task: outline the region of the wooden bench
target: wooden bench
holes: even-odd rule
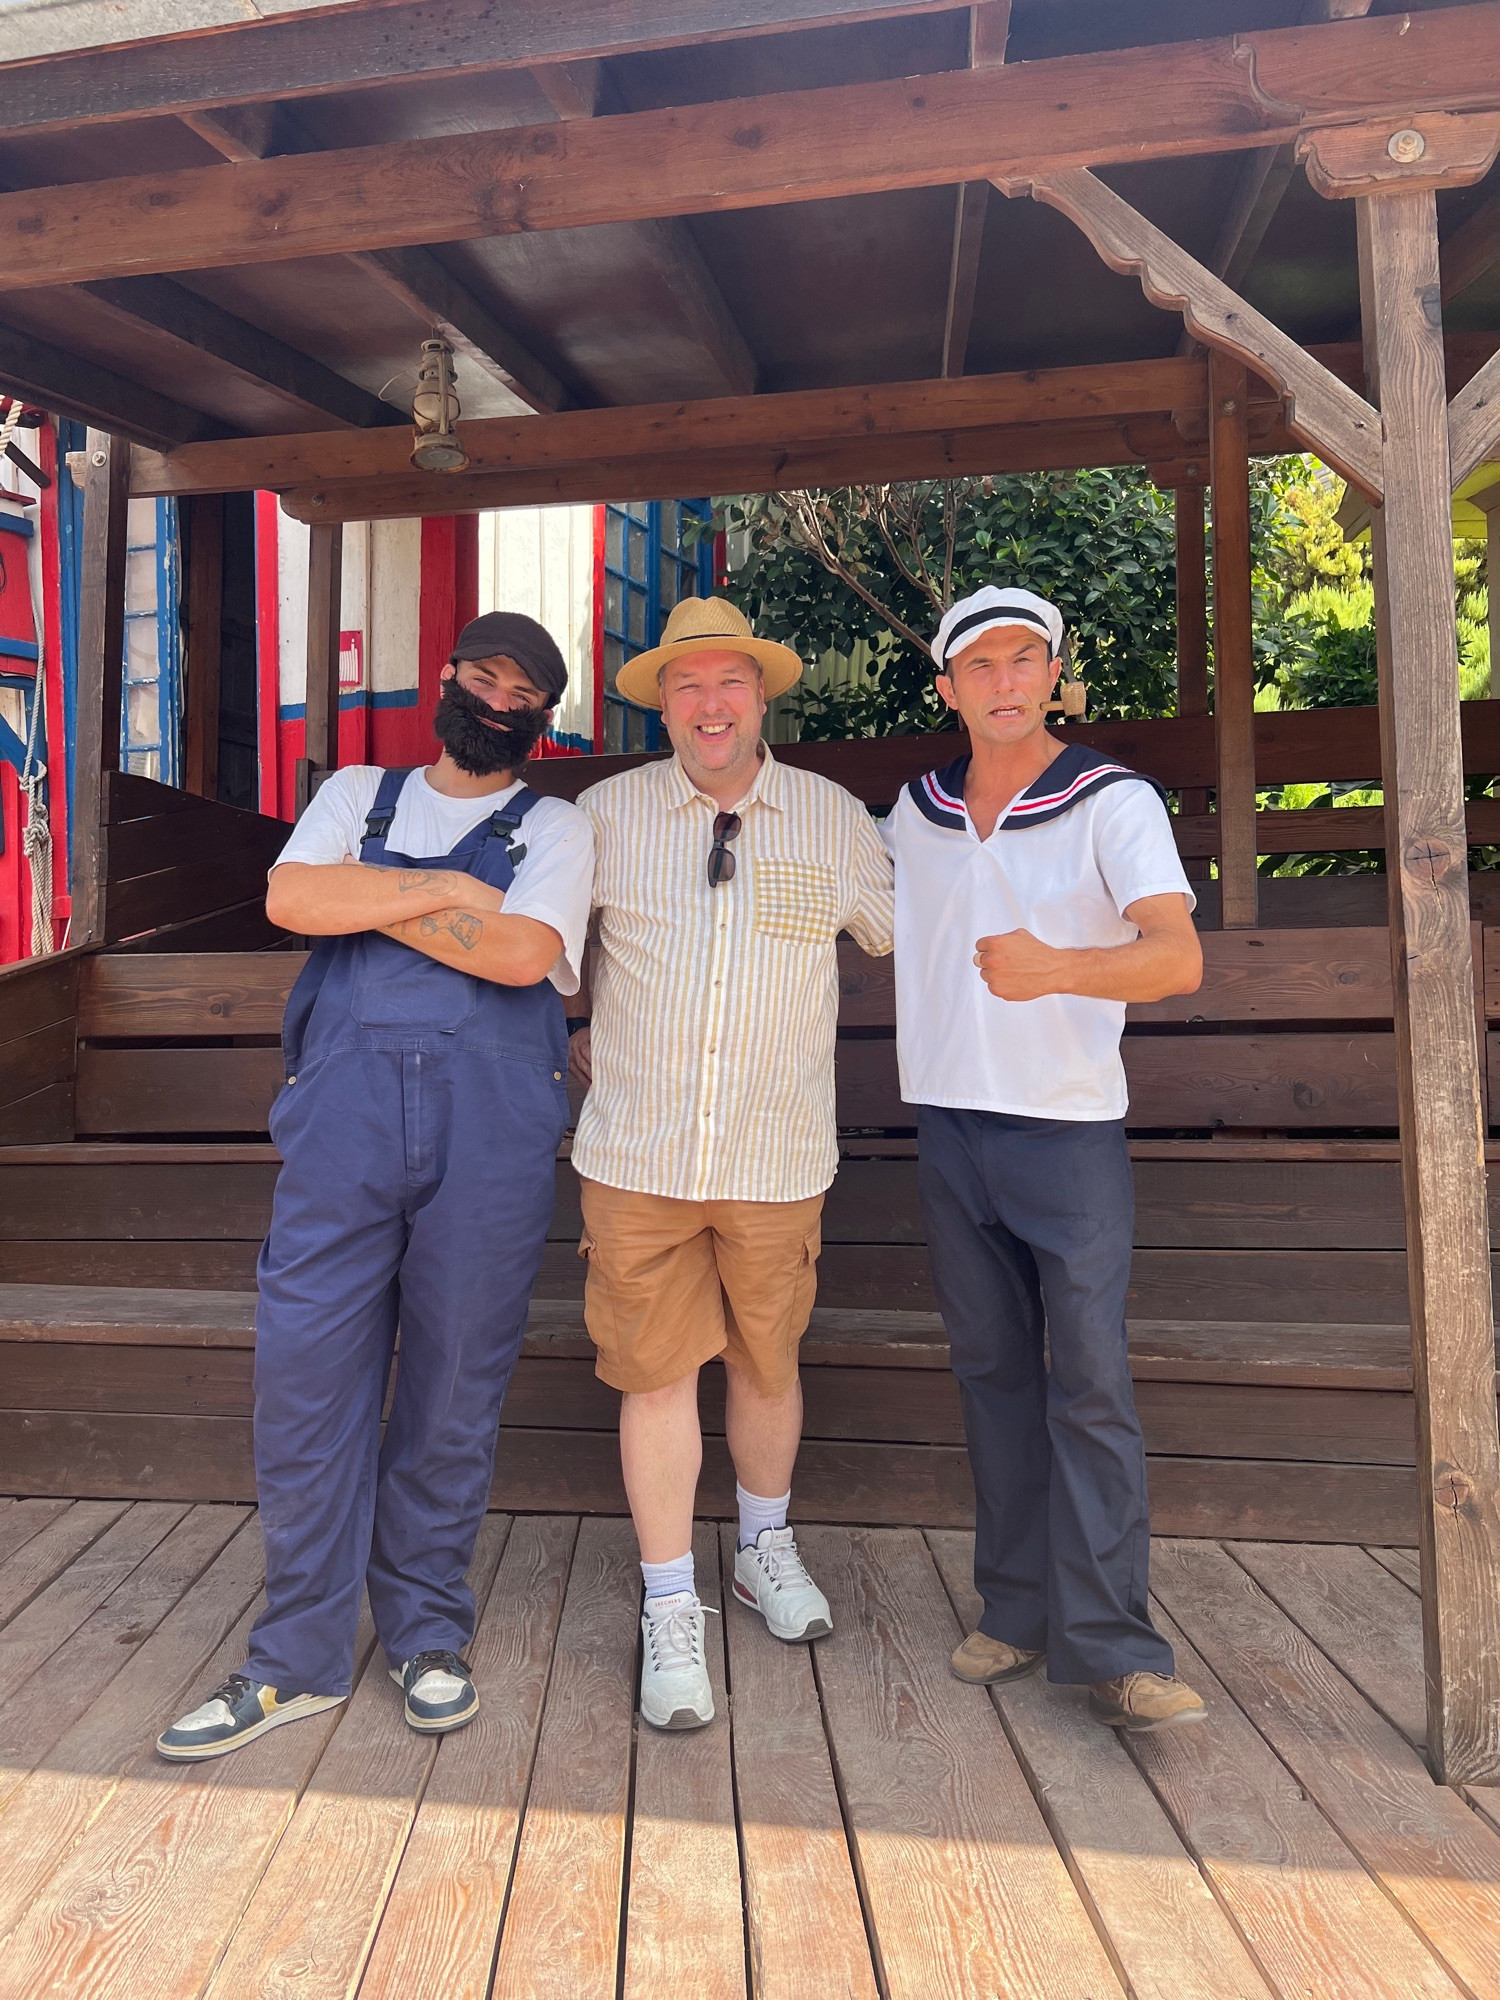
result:
[[[1200,994],[1131,1011],[1126,1041],[1138,1213],[1131,1297],[1132,1353],[1161,1527],[1170,1532],[1410,1541],[1415,1516],[1402,1205],[1395,1114],[1388,938],[1382,928],[1205,933],[1207,974]],[[282,1072],[276,1033],[301,954],[284,952],[83,954],[0,978],[0,1131],[28,1142],[0,1146],[0,1458],[25,1489],[247,1497],[251,1289],[278,1165],[264,1122]],[[971,1500],[916,1198],[913,1115],[896,1088],[891,967],[844,943],[838,1085],[844,1160],[827,1202],[818,1314],[806,1345],[809,1420],[799,1493],[822,1517],[949,1524],[968,1519]],[[594,1380],[581,1320],[577,1182],[566,1159],[526,1349],[509,1402],[496,1491],[506,1506],[616,1508],[621,1502],[613,1437],[615,1400]],[[712,1505],[728,1494],[717,1370],[704,1377]],[[169,1336],[173,1294],[186,1336]]]
[[[1186,1534],[1231,1509],[1242,1535],[1345,1541],[1357,1507],[1363,1534],[1406,1540],[1414,1440],[1409,1351],[1404,1327],[1142,1321],[1131,1324],[1131,1361],[1150,1459],[1157,1530]],[[254,1499],[251,1441],[254,1294],[240,1292],[0,1285],[0,1458],[14,1493],[96,1496],[242,1501]],[[973,1517],[959,1406],[941,1322],[935,1314],[817,1307],[803,1350],[807,1432],[798,1470],[799,1505],[813,1518],[955,1527]],[[492,1501],[498,1508],[624,1510],[614,1439],[619,1396],[597,1380],[578,1302],[537,1300],[506,1406]],[[723,1444],[723,1373],[708,1370],[701,1398],[707,1447],[706,1511],[728,1512],[734,1485]]]

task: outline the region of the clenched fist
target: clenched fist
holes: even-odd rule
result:
[[[1025,929],[978,939],[974,959],[989,990],[996,996],[1010,1001],[1027,1001],[1065,990],[1061,983],[1062,963],[1070,955],[1046,944]]]

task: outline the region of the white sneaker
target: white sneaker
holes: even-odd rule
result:
[[[713,1609],[701,1604],[694,1593],[686,1591],[647,1600],[641,1622],[644,1640],[640,1698],[641,1716],[654,1727],[665,1730],[694,1729],[712,1722],[715,1711],[704,1651],[705,1614]]]
[[[764,1529],[753,1546],[736,1550],[733,1593],[742,1602],[761,1613],[773,1635],[786,1642],[809,1641],[832,1634],[831,1612],[827,1599],[809,1577],[796,1546],[792,1528]]]

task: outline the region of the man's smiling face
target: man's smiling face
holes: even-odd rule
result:
[[[1041,729],[1061,665],[1060,658],[1053,658],[1045,635],[1020,624],[991,628],[951,657],[935,684],[946,705],[957,712],[973,740],[999,746],[1021,743]]]
[[[686,654],[665,664],[660,677],[663,716],[671,742],[690,774],[724,772],[742,764],[753,764],[759,754],[761,722],[765,712],[760,668],[751,657],[731,650],[704,650]]]

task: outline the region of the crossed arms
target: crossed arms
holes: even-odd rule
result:
[[[494,983],[510,986],[530,986],[545,978],[563,949],[562,936],[549,925],[524,915],[504,913],[504,893],[459,870],[374,867],[348,858],[340,864],[281,863],[272,870],[266,904],[268,918],[283,929],[308,935],[342,935],[378,930],[436,961]]]

